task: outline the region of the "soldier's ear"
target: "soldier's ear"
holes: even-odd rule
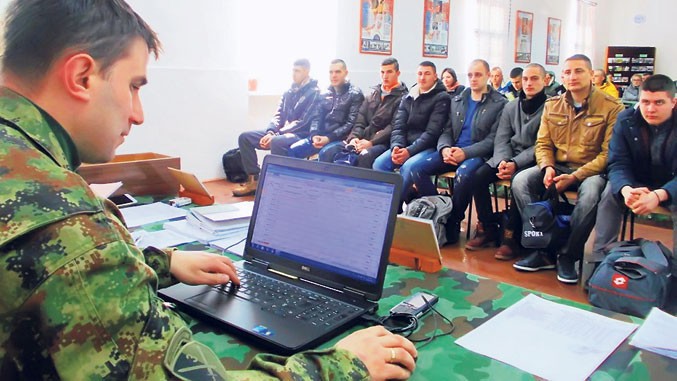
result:
[[[98,66],[93,58],[89,54],[83,53],[79,53],[65,58],[62,66],[61,73],[62,84],[70,96],[83,101],[88,101],[91,97],[92,90],[95,79],[95,75],[98,70]]]

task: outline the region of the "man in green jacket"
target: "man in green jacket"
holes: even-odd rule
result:
[[[289,379],[406,379],[414,369],[416,350],[409,341],[377,327],[359,331],[338,342],[334,348],[297,354],[288,358],[268,355],[257,355],[247,371],[227,372],[211,349],[193,340],[183,320],[157,297],[156,290],[177,281],[193,284],[239,283],[231,260],[215,254],[149,248],[142,252],[134,244],[120,214],[112,203],[97,198],[75,170],[81,162],[99,163],[111,160],[133,126],[144,122],[138,90],[146,83],[146,68],[150,52],[157,56],[160,46],[154,31],[122,0],[99,2],[83,0],[15,0],[8,7],[0,100],[0,282],[0,380],[69,379],[208,379],[212,380]]]

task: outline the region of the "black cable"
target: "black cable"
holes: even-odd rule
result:
[[[235,246],[236,246],[246,240],[246,235],[245,237],[223,249],[223,253],[225,254],[228,250]]]

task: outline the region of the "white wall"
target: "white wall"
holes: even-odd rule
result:
[[[595,66],[604,66],[607,46],[656,46],[656,59],[655,72],[668,75],[673,79],[677,79],[677,43],[675,43],[675,34],[677,18],[677,0],[645,0],[641,1],[631,0],[598,0],[599,4],[597,12],[597,45],[595,61]]]

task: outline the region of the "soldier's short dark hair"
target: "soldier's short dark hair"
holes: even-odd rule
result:
[[[336,58],[338,59],[333,59],[330,63],[331,65],[336,64],[341,64],[343,68],[343,69],[347,70],[347,66],[344,60],[340,59]]]
[[[651,76],[644,81],[640,87],[641,91],[658,92],[662,92],[664,91],[668,93],[670,98],[674,98],[676,93],[676,87],[675,83],[671,78],[666,75],[660,74],[656,74]]]
[[[433,62],[429,61],[421,61],[423,62],[419,63],[419,66],[427,67],[431,67],[436,74],[436,66]]]
[[[510,78],[514,78],[521,77],[523,72],[523,68],[519,67],[514,67],[510,72]]]
[[[8,71],[30,85],[40,82],[57,59],[68,50],[87,53],[100,65],[103,72],[123,56],[134,39],[140,36],[157,59],[162,46],[156,34],[144,20],[123,0],[94,1],[90,0],[13,0],[7,8],[5,32],[4,36],[5,50],[2,60],[3,70]]]
[[[395,70],[398,71],[400,70],[399,65],[399,63],[397,59],[393,57],[388,57],[382,61],[381,66],[394,65]]]
[[[583,54],[574,54],[565,60],[565,61],[580,60],[585,62],[588,69],[592,70],[592,63],[590,59],[590,58]]]
[[[530,68],[536,68],[539,70],[541,77],[545,78],[546,74],[546,73],[552,75],[550,76],[554,77],[554,73],[551,71],[546,72],[545,68],[541,65],[537,63],[531,63],[527,65],[526,64],[525,69]]]
[[[309,60],[304,58],[302,58],[295,61],[294,60],[293,66],[299,66],[304,68],[308,70],[310,70],[311,65]]]

